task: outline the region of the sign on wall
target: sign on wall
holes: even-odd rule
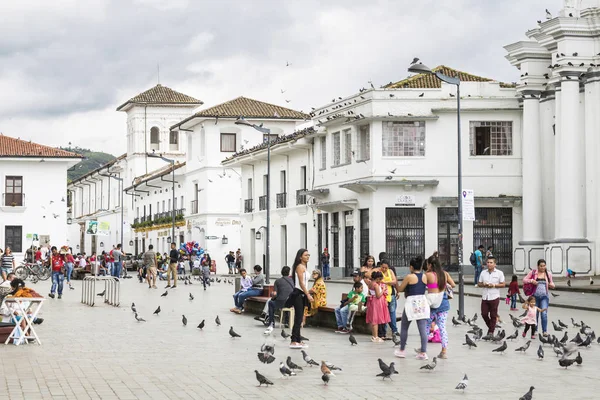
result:
[[[86,234],[91,235],[97,235],[98,229],[98,221],[96,220],[88,220],[87,222],[86,220],[85,232]]]
[[[463,221],[475,221],[474,193],[474,190],[464,189],[461,197],[463,213]]]
[[[98,224],[97,235],[108,236],[110,235],[110,222],[104,221],[99,221]]]
[[[414,206],[416,203],[416,199],[414,195],[408,195],[402,194],[404,195],[398,195],[396,196],[395,205],[398,206]]]

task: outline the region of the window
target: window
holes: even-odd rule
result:
[[[287,251],[287,226],[285,225],[281,225],[281,261],[285,263],[285,259],[286,261],[288,256]]]
[[[252,178],[249,178],[247,181],[247,199],[252,199],[253,197],[253,187],[252,182],[253,182]]]
[[[152,127],[150,131],[150,137],[151,149],[158,150],[159,148],[159,128],[157,127]]]
[[[171,205],[171,199],[168,199],[168,209],[165,210],[164,207],[164,203],[163,206],[163,212],[170,211],[172,210]]]
[[[179,140],[179,132],[177,131],[170,131],[169,136],[169,146],[170,150],[178,150],[179,148],[178,144]]]
[[[6,176],[5,181],[4,206],[23,206],[23,181],[22,176]]]
[[[326,169],[327,150],[326,145],[326,137],[321,137],[320,140],[321,161],[321,170]]]
[[[332,213],[332,226],[334,226],[338,229],[335,233],[332,233],[333,251],[333,267],[339,267],[339,216],[339,212],[334,212],[336,213]]]
[[[485,156],[489,155],[496,156],[508,156],[512,155],[512,121],[472,121],[470,124],[470,152],[472,156]]]
[[[344,162],[346,163],[350,163],[352,158],[352,134],[350,129],[348,129],[343,131],[344,133]]]
[[[361,209],[360,212],[360,259],[363,260],[366,255],[370,254],[369,229],[369,209]]]
[[[370,160],[370,125],[364,125],[359,127],[359,131],[358,148],[359,157],[357,161],[361,161]]]
[[[307,235],[308,237],[307,223],[301,223],[300,226],[300,247],[306,249],[307,247]]]
[[[408,271],[410,259],[425,253],[425,210],[421,208],[386,208],[385,214],[386,218],[386,251],[392,264],[395,268],[398,275],[405,275]]]
[[[10,247],[13,253],[18,253],[22,252],[22,226],[5,226],[5,241],[4,248]]]
[[[425,156],[425,122],[421,121],[407,122],[402,122],[396,121],[394,122],[383,122],[382,156],[386,157]]]
[[[341,141],[340,132],[337,132],[332,134],[333,140],[333,166],[337,166],[341,164]]]
[[[512,227],[513,223],[512,216],[513,212],[512,208],[483,208],[475,207],[475,220],[473,223],[473,242],[474,248],[482,244],[486,250],[489,246],[493,246],[493,254],[495,255],[498,265],[513,265],[513,244]]]
[[[263,142],[267,142],[269,139],[270,137],[270,141],[273,142],[277,140],[278,139],[278,135],[276,134],[263,134]]]
[[[236,134],[230,133],[221,133],[220,146],[221,153],[222,152],[235,152],[236,150]]]

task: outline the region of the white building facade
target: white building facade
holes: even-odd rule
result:
[[[600,35],[596,27],[600,24],[600,0],[566,1],[556,17],[546,20],[527,33],[528,40],[517,42],[506,46],[508,62],[520,69],[521,79],[517,89],[523,100],[523,236],[515,252],[515,271],[524,272],[534,267],[538,258],[545,258],[553,274],[565,274],[568,268],[580,274],[596,274],[600,272],[599,236],[600,232],[600,204],[597,200],[599,192],[600,162],[597,155],[600,149],[600,140],[596,137],[600,127],[598,112],[600,105]]]
[[[18,262],[24,258],[25,251],[30,247],[49,244],[59,246],[68,245],[67,222],[67,169],[78,163],[82,157],[77,154],[5,136],[0,134],[0,179],[4,186],[0,206],[0,246],[4,249],[10,246]]]

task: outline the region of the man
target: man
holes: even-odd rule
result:
[[[294,283],[291,277],[289,276],[290,272],[290,266],[284,266],[281,271],[281,277],[274,281],[274,291],[271,298],[266,305],[268,316],[269,327],[265,330],[264,334],[268,335],[272,333],[275,327],[275,311],[283,308],[287,299],[294,289]]]
[[[349,292],[347,298],[334,310],[338,328],[335,333],[350,333],[352,330],[352,325],[355,314],[363,309],[363,306],[366,302],[366,296],[364,292],[365,288],[363,285],[364,281],[362,281],[359,270],[352,273],[353,283],[353,289]]]
[[[51,292],[48,297],[55,298],[55,292],[58,291],[58,299],[62,298],[64,275],[63,271],[64,265],[64,259],[63,255],[58,253],[56,246],[52,246],[51,248],[50,263],[52,271],[52,281]]]
[[[326,280],[330,280],[330,255],[328,251],[328,248],[324,248],[323,252],[321,255],[320,260],[322,267],[322,271],[323,279]]]
[[[235,307],[230,309],[231,312],[238,313],[242,309],[245,298],[241,297],[247,293],[247,292],[252,290],[253,283],[253,279],[249,276],[247,274],[246,270],[242,268],[240,271],[241,276],[240,285],[240,290],[233,295]]]
[[[153,250],[153,246],[154,245],[150,244],[147,251],[143,254],[142,263],[146,270],[146,278],[149,288],[153,288],[157,289],[156,283],[157,273],[157,255]]]
[[[243,257],[241,253],[241,249],[238,248],[236,252],[235,259],[235,274],[240,273],[238,272],[242,267],[242,265]]]
[[[177,266],[179,255],[179,253],[176,248],[176,243],[172,242],[171,245],[171,249],[169,255],[169,266],[167,272],[167,280],[168,282],[166,288],[171,287],[171,275],[173,278],[173,284],[172,288],[177,288]]]
[[[490,337],[494,335],[495,328],[497,320],[500,297],[500,293],[499,288],[505,287],[505,278],[503,272],[496,269],[496,259],[490,256],[487,260],[487,269],[481,272],[479,279],[478,286],[484,288],[482,292],[481,310],[481,314],[488,328],[488,332],[487,336]]]
[[[122,245],[123,244],[117,244],[116,248],[112,250],[113,266],[112,276],[118,279],[121,277],[122,270],[123,254],[122,249],[121,251]]]
[[[485,249],[483,245],[479,245],[478,249],[475,252],[476,263],[475,267],[474,276],[474,285],[478,285],[480,275],[482,271],[483,265],[483,255],[484,249]]]
[[[225,260],[228,267],[228,274],[233,274],[233,273],[235,266],[235,259],[233,251],[228,251],[230,252],[226,255]]]
[[[39,264],[40,263],[42,262],[42,253],[40,249],[41,248],[36,248],[34,259],[35,262]]]

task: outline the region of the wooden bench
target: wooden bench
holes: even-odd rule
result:
[[[263,288],[263,293],[259,296],[255,296],[247,298],[245,304],[244,308],[247,313],[257,314],[259,315],[263,312],[266,302],[271,299],[272,295],[274,292],[274,285],[265,285]]]

